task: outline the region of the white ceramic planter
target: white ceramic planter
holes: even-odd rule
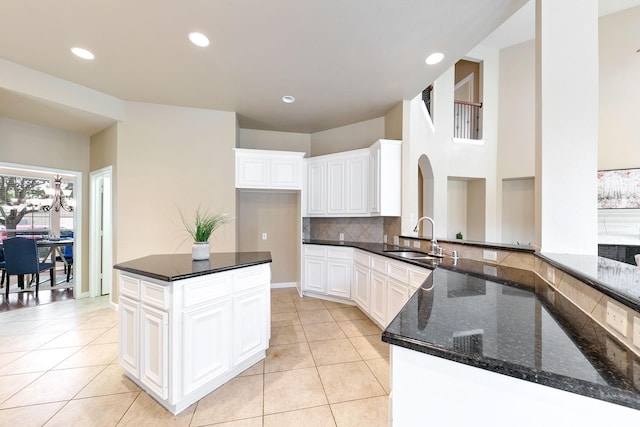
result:
[[[208,260],[210,257],[210,246],[208,242],[194,242],[192,248],[192,260]]]

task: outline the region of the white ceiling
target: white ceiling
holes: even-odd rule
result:
[[[412,98],[481,41],[528,0],[321,0],[21,0],[0,2],[0,58],[40,71],[125,100],[205,108],[238,112],[240,127],[310,133],[381,116],[400,100]],[[32,122],[91,135],[112,123],[111,119],[12,92],[0,83],[0,116]],[[202,49],[191,45],[186,36],[189,31],[201,31],[211,38],[211,46]],[[97,58],[89,63],[75,57],[68,52],[73,45],[93,50]],[[423,59],[435,50],[445,52],[445,61],[435,66],[426,66]],[[487,39],[486,43],[514,43],[498,33],[494,41]],[[531,19],[531,5],[513,19]],[[293,95],[298,100],[293,104],[283,104],[282,95]],[[607,3],[627,3],[640,4],[640,0],[606,0]],[[516,29],[527,27],[516,23]]]
[[[400,100],[412,98],[518,9],[527,0],[347,0],[25,0],[0,2],[0,58],[70,81],[124,100],[196,107],[238,112],[240,127],[310,133],[381,116]],[[99,116],[54,108],[35,99],[21,99],[9,90],[0,90],[0,114],[15,119],[38,122],[90,134],[104,126]],[[212,44],[205,49],[192,46],[186,36],[194,30],[208,34]],[[68,51],[73,45],[93,50],[97,58],[89,63],[75,57]],[[433,51],[443,51],[447,57],[440,65],[428,66],[423,61]],[[291,105],[281,102],[282,95],[294,95],[298,101]]]

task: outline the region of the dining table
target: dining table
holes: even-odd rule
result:
[[[47,248],[48,250],[42,255],[40,255],[40,262],[47,262],[47,259],[51,259],[48,261],[54,264],[53,273],[53,280],[51,286],[57,285],[56,276],[56,259],[58,255],[66,267],[67,262],[64,256],[64,247],[69,246],[73,246],[74,242],[74,238],[68,238],[52,239],[48,238],[46,239],[38,239],[37,244],[38,248]]]

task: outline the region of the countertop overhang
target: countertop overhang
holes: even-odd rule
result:
[[[227,252],[223,253],[211,253],[209,260],[193,261],[191,254],[164,254],[152,255],[116,264],[113,268],[166,282],[170,282],[200,276],[272,262],[271,252]]]

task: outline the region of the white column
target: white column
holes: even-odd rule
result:
[[[536,235],[536,244],[542,252],[581,254],[597,254],[597,168],[598,76],[598,0],[536,0]]]

